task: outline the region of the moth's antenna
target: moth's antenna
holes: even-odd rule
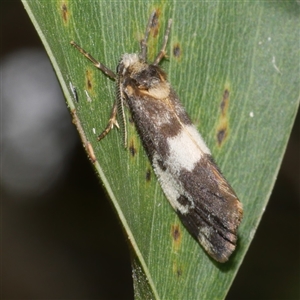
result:
[[[153,11],[150,16],[148,21],[144,37],[141,41],[140,45],[141,49],[140,57],[145,61],[147,61],[147,47],[149,34],[151,29],[151,25],[153,24],[153,21],[156,16],[156,11]]]
[[[158,65],[161,60],[166,56],[166,51],[165,51],[168,40],[169,35],[171,26],[172,24],[172,19],[169,19],[167,28],[165,34],[163,44],[161,49],[153,63],[153,65]]]

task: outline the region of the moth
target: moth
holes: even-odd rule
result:
[[[212,258],[219,262],[226,262],[236,247],[237,239],[237,230],[243,215],[242,205],[232,188],[221,173],[212,158],[211,153],[183,107],[176,93],[168,81],[166,73],[158,66],[161,61],[166,55],[166,48],[172,22],[170,18],[164,36],[162,46],[153,63],[147,63],[147,46],[149,34],[157,16],[155,10],[150,16],[144,36],[140,43],[140,54],[123,54],[118,65],[116,74],[94,58],[73,41],[70,43],[76,48],[99,69],[116,82],[116,97],[107,126],[99,136],[98,140],[104,138],[114,126],[119,127],[117,120],[117,113],[121,116],[125,133],[124,140],[127,141],[124,113],[124,106],[128,107],[147,154],[164,193],[184,225],[190,233],[203,247]]]

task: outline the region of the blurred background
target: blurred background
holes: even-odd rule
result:
[[[1,167],[0,171],[1,209],[1,299],[133,299],[133,293],[129,251],[119,222],[95,175],[91,164],[87,158],[74,126],[59,85],[43,46],[20,1],[2,1],[1,6],[1,124]],[[300,224],[299,220],[300,180],[300,119],[299,112],[275,187],[261,223],[248,253],[226,299],[300,299]]]

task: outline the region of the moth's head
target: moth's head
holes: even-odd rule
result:
[[[124,54],[123,54],[119,63],[117,67],[117,72],[119,76],[124,76],[126,72],[130,72],[130,73],[135,69],[139,68],[140,69],[145,63],[144,61],[140,59],[139,55],[135,53],[131,54],[126,53]]]
[[[167,81],[165,72],[161,70],[159,66],[151,64],[147,64],[138,54],[124,54],[121,59],[117,69],[118,76],[120,81],[128,88],[128,85],[134,86],[134,88],[140,92],[146,93],[152,97],[157,98],[165,98],[168,96],[170,89],[169,83]]]

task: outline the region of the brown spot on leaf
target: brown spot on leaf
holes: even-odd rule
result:
[[[223,95],[222,100],[220,106],[221,112],[224,116],[226,115],[229,103],[229,90],[227,89],[225,89]]]
[[[180,246],[182,238],[181,229],[180,231],[180,226],[177,224],[173,224],[171,227],[171,234],[173,241],[173,245],[175,249],[176,252]]]
[[[135,146],[134,141],[132,138],[130,141],[129,147],[129,151],[132,157],[134,157],[136,155],[137,151],[136,147]]]
[[[151,170],[148,168],[146,172],[146,180],[148,183],[151,179]]]
[[[173,48],[173,54],[175,58],[179,58],[180,57],[182,53],[179,43],[178,43],[174,45]]]
[[[218,125],[217,124],[216,138],[218,146],[220,147],[222,146],[229,135],[229,127],[228,112],[230,97],[230,89],[228,84],[226,84],[223,93],[220,104],[220,115]]]
[[[62,17],[64,22],[67,23],[69,18],[69,13],[67,5],[65,2],[62,2],[61,7]]]
[[[92,81],[93,81],[92,78],[92,72],[90,70],[86,70],[86,86],[88,90],[92,90],[93,86]]]
[[[175,242],[176,241],[180,238],[180,233],[179,226],[177,225],[172,225],[172,236]]]
[[[218,145],[221,146],[221,145],[226,138],[227,135],[226,128],[220,128],[217,133],[217,137]]]
[[[173,273],[177,276],[178,280],[183,274],[183,270],[182,265],[181,267],[178,263],[178,260],[177,259],[173,261],[173,267],[172,265]]]

